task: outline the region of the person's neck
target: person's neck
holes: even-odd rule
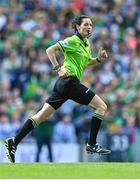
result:
[[[87,37],[83,37],[78,31],[76,34],[83,42],[86,42]]]

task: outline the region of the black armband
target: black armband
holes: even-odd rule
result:
[[[96,56],[96,61],[100,63],[102,63],[102,61],[97,57]]]
[[[59,64],[57,65],[54,67],[53,66],[53,71],[58,72],[61,68],[61,66]]]

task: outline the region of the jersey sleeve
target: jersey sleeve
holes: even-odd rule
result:
[[[75,42],[72,37],[70,37],[65,39],[61,41],[59,41],[58,40],[57,45],[59,48],[63,53],[67,53],[68,51],[72,51],[74,47]]]

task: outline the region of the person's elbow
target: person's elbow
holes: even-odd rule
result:
[[[48,55],[54,51],[51,45],[50,47],[46,49],[46,51],[47,55]]]
[[[53,53],[55,53],[58,49],[56,44],[54,45],[53,45],[46,49],[46,52],[48,56]]]

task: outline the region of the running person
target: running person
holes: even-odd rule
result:
[[[106,52],[103,48],[99,50],[98,57],[94,58],[91,57],[91,52],[89,43],[88,38],[91,34],[92,30],[92,22],[90,18],[86,15],[82,15],[77,17],[73,21],[72,25],[75,31],[75,35],[74,35],[56,43],[56,44],[48,48],[46,52],[53,66],[53,70],[58,73],[59,77],[55,84],[51,95],[46,101],[41,110],[27,120],[20,131],[16,136],[6,140],[5,143],[7,150],[7,155],[10,161],[14,163],[15,161],[15,154],[17,146],[26,135],[41,123],[45,121],[65,102],[70,99],[80,104],[87,105],[95,110],[92,119],[91,123],[90,136],[88,142],[86,146],[86,151],[89,153],[109,154],[112,151],[105,149],[96,142],[97,135],[102,121],[106,111],[107,107],[103,100],[99,96],[79,82],[83,79],[82,78],[83,74],[86,67],[92,65],[99,64],[105,60],[108,57]],[[56,53],[58,50],[64,54],[64,62],[62,66],[60,66],[56,58]]]

